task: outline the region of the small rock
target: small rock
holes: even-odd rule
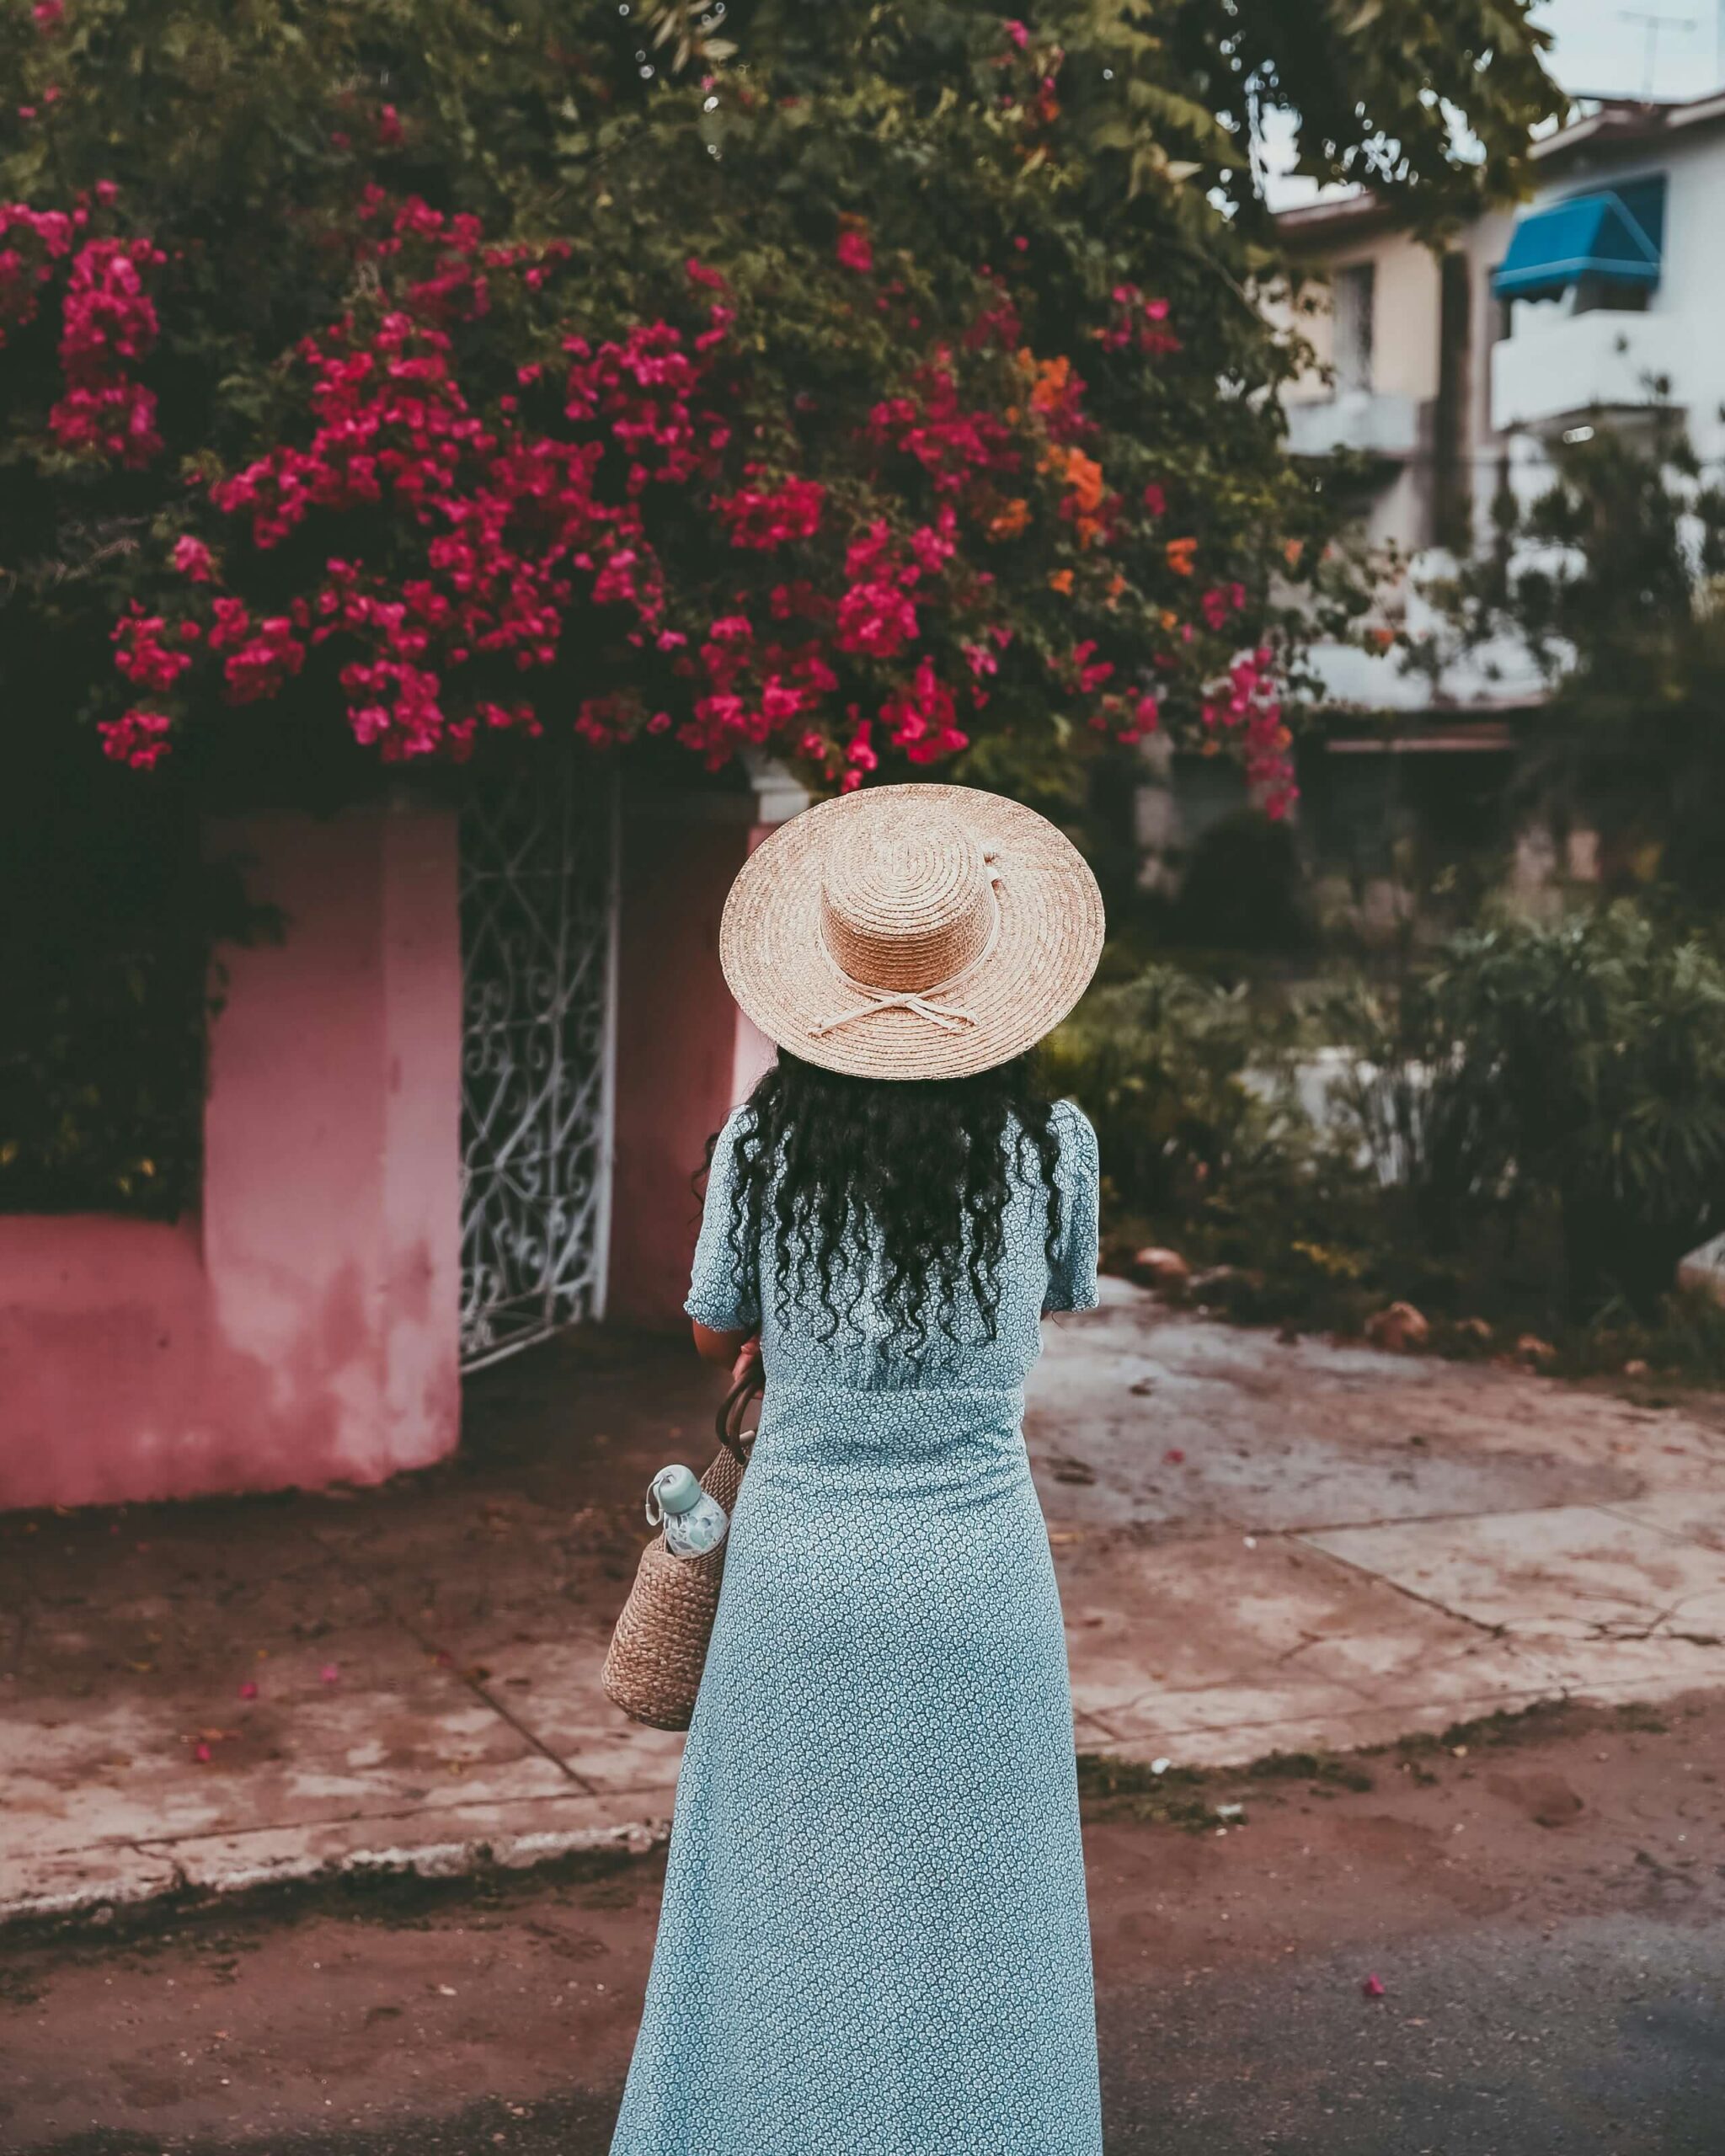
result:
[[[1173,1294],[1183,1293],[1191,1280],[1191,1269],[1186,1260],[1176,1251],[1159,1246],[1146,1246],[1137,1251],[1132,1262],[1133,1276],[1141,1283]]]
[[[1087,1462],[1071,1457],[1059,1457],[1051,1463],[1053,1479],[1062,1483],[1085,1486],[1094,1485],[1097,1478],[1095,1469]]]
[[[1368,1319],[1365,1328],[1367,1339],[1375,1345],[1397,1353],[1410,1352],[1425,1347],[1430,1337],[1430,1323],[1413,1305],[1399,1300]]]
[[[1557,1351],[1551,1343],[1534,1334],[1525,1332],[1517,1339],[1514,1352],[1519,1359],[1529,1364],[1543,1367],[1555,1361]]]
[[[1480,1316],[1471,1315],[1458,1321],[1454,1330],[1458,1338],[1483,1347],[1490,1347],[1493,1339],[1493,1331],[1489,1322]]]
[[[1649,1366],[1645,1359],[1637,1358],[1626,1361],[1622,1367],[1622,1374],[1627,1378],[1645,1378],[1649,1373]]]

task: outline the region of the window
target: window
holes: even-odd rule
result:
[[[1626,284],[1614,278],[1584,273],[1578,276],[1573,290],[1573,311],[1577,314],[1596,312],[1646,312],[1648,307],[1649,287],[1644,284]]]
[[[1367,392],[1372,389],[1375,302],[1375,264],[1367,262],[1339,268],[1333,279],[1333,360],[1338,395]]]

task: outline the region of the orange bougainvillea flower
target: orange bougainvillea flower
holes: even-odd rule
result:
[[[1194,574],[1195,552],[1198,541],[1194,537],[1182,537],[1168,542],[1166,548],[1166,556],[1169,568],[1177,574],[1188,577]]]
[[[1073,571],[1068,567],[1051,574],[1049,579],[1049,588],[1062,595],[1070,595],[1073,584]]]
[[[1029,514],[1028,502],[1021,498],[1014,498],[990,520],[987,529],[991,537],[1004,539],[1018,536],[1028,526]]]
[[[1163,610],[1159,616],[1160,624],[1165,632],[1172,632],[1178,627],[1179,618],[1177,613],[1171,610]]]
[[[1071,362],[1065,356],[1059,356],[1037,364],[1035,367],[1036,385],[1032,392],[1030,401],[1033,409],[1045,413],[1059,408],[1068,393]]]
[[[1297,568],[1300,561],[1304,547],[1304,542],[1296,536],[1285,541],[1283,551],[1286,563],[1290,568]]]
[[[1126,580],[1124,575],[1117,572],[1111,579],[1107,588],[1107,599],[1111,605],[1118,601],[1126,588]]]
[[[1065,477],[1078,508],[1087,513],[1093,513],[1100,507],[1103,493],[1103,479],[1101,465],[1076,448],[1067,450],[1065,461]]]

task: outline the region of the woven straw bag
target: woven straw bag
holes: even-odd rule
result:
[[[696,1557],[670,1555],[662,1529],[643,1550],[634,1582],[614,1628],[601,1673],[606,1695],[630,1718],[655,1728],[686,1731],[691,1721],[714,1620],[728,1541]],[[734,1509],[754,1435],[741,1429],[743,1413],[761,1387],[758,1361],[733,1390],[718,1411],[715,1428],[722,1449],[701,1480],[702,1487],[730,1513]]]

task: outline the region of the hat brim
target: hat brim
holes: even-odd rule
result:
[[[1090,981],[1102,952],[1106,925],[1101,893],[1087,862],[1056,825],[1018,802],[980,789],[930,783],[881,787],[840,796],[808,808],[779,827],[756,848],[736,878],[724,906],[720,934],[720,964],[736,1003],[769,1039],[804,1060],[834,1070],[885,1080],[962,1077],[996,1066],[1029,1049],[1069,1013]],[[905,807],[935,807],[959,818],[994,855],[1001,923],[991,947],[952,997],[970,1020],[949,1030],[921,1012],[900,1007],[867,1011],[836,1027],[831,1020],[857,1005],[857,995],[826,951],[820,930],[825,865],[854,818],[882,814],[886,797],[901,797]]]

